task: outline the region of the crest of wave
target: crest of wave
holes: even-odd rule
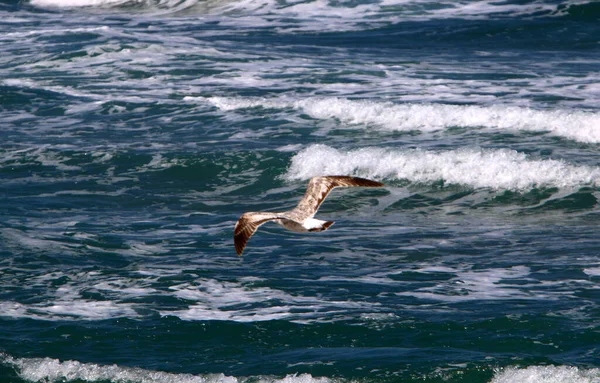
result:
[[[600,185],[600,167],[576,166],[557,160],[534,160],[522,153],[506,149],[466,149],[438,152],[415,149],[405,150],[396,150],[377,148],[368,148],[346,151],[341,151],[325,145],[311,145],[294,156],[285,178],[290,179],[308,179],[314,176],[326,174],[346,174],[378,179],[406,180],[412,183],[428,184],[441,181],[445,183],[465,185],[470,187],[515,190],[526,190],[536,187],[574,187],[588,185],[595,186]]]
[[[138,368],[123,367],[116,365],[100,365],[92,363],[84,363],[77,361],[62,361],[50,358],[14,358],[5,354],[0,354],[0,362],[13,367],[22,379],[32,382],[70,382],[74,381],[95,382],[100,381],[105,382],[158,383],[243,383],[249,380],[256,383],[333,383],[329,378],[315,378],[308,374],[296,375],[289,375],[283,378],[266,377],[239,378],[219,374],[207,374],[201,375],[169,373]]]
[[[301,110],[315,119],[337,119],[343,123],[349,124],[373,126],[380,130],[397,131],[436,131],[456,127],[483,128],[518,131],[545,132],[579,142],[594,143],[600,142],[600,114],[591,112],[572,110],[542,110],[513,106],[486,106],[435,104],[398,104],[366,100],[349,100],[341,98],[311,98],[303,100],[274,100],[262,98],[228,98],[214,97],[207,100],[221,110],[229,110],[258,107],[277,108],[292,108]]]
[[[532,366],[522,369],[512,367],[504,369],[497,373],[491,381],[493,383],[511,383],[515,382],[548,383],[592,383],[600,381],[600,369],[581,369],[576,367],[564,366]]]
[[[430,104],[403,104],[399,105],[368,101],[355,101],[334,98],[334,99],[304,101],[297,104],[310,115],[317,118],[337,118],[346,123],[373,124],[392,131],[414,130],[433,131],[457,126],[474,128],[481,127],[505,130],[545,132],[581,142],[600,143],[600,114],[588,112],[559,110],[545,111],[513,106],[489,106]]]
[[[143,11],[165,10],[171,12],[190,8],[202,3],[197,0],[29,0],[33,6],[44,8],[105,8],[128,9],[135,9]]]

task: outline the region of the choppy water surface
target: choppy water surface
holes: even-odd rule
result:
[[[486,382],[597,382],[600,378],[600,243],[598,239],[600,184],[600,9],[595,1],[430,1],[426,0],[290,1],[214,1],[32,0],[0,3],[0,374],[5,382],[211,382],[215,383]],[[232,241],[233,225],[243,212],[289,208],[298,203],[311,176],[342,173],[384,181],[385,189],[335,189],[318,214],[337,223],[327,232],[301,235],[267,223],[251,240],[243,258],[236,256]]]

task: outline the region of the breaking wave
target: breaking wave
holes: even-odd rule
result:
[[[308,179],[314,176],[324,174],[349,174],[371,178],[404,181],[427,184],[438,182],[463,185],[475,188],[486,188],[510,190],[528,190],[535,187],[562,187],[600,186],[600,168],[596,167],[570,165],[564,161],[547,159],[543,160],[531,159],[525,154],[513,150],[503,149],[463,149],[447,151],[428,151],[416,149],[396,150],[377,148],[368,148],[346,151],[338,150],[325,145],[311,145],[297,154],[292,159],[290,167],[284,177],[290,180],[299,179]]]
[[[198,11],[201,13],[208,11],[227,3],[227,1],[209,0],[202,1],[198,0],[30,0],[30,4],[37,7],[54,9],[71,8],[100,9],[129,10],[134,10],[144,12],[174,13],[182,11]]]
[[[345,124],[389,131],[416,131],[431,132],[455,127],[474,128],[485,128],[510,131],[543,132],[575,141],[587,143],[600,143],[600,114],[591,112],[560,110],[545,111],[513,106],[487,106],[432,104],[395,104],[388,102],[356,101],[339,98],[310,99],[293,101],[243,98],[228,98],[214,97],[207,100],[220,109],[224,111],[248,108],[292,108],[297,109],[316,119],[336,119]]]
[[[576,367],[564,366],[532,366],[525,368],[518,368],[512,367],[503,369],[495,375],[491,382],[494,383],[532,382],[533,383],[541,382],[566,383],[590,383],[597,382],[600,378],[600,369],[596,368],[588,369],[581,369]]]
[[[461,18],[473,20],[492,18],[523,17],[563,17],[585,21],[592,21],[598,18],[598,10],[593,1],[586,1],[578,0],[556,3],[530,2],[525,2],[514,4],[494,2],[486,0],[480,1],[466,1],[444,2],[421,0],[387,0],[376,3],[368,2],[362,3],[350,2],[346,4],[335,1],[327,1],[319,2],[287,0],[282,1],[264,0],[248,0],[231,3],[231,8],[238,10],[258,10],[291,16],[314,14],[316,17],[330,14],[338,17],[357,18],[364,14],[373,17],[381,17],[392,9],[404,19],[419,20],[455,18]],[[32,5],[42,7],[58,7],[62,8],[81,7],[141,7],[181,9],[184,3],[187,7],[207,5],[211,0],[50,0],[29,0]],[[388,21],[398,21],[392,18]]]
[[[71,382],[75,381],[92,382],[166,383],[242,383],[251,379],[234,377],[221,374],[204,374],[200,375],[171,373],[113,365],[101,365],[93,363],[84,363],[72,360],[66,361],[50,358],[16,358],[6,355],[0,354],[0,363],[13,367],[21,378],[30,382]],[[273,377],[262,377],[252,378],[251,382],[262,383],[328,383],[333,381],[326,378],[315,378],[310,375],[304,374],[302,375],[290,375],[280,379]]]
[[[63,361],[51,358],[16,358],[0,353],[0,363],[14,369],[21,379],[31,382],[117,382],[144,383],[244,383],[248,382],[259,383],[352,383],[352,380],[340,378],[316,377],[309,374],[289,375],[282,378],[271,376],[237,377],[223,374],[202,374],[170,373],[116,365],[104,365],[93,363],[84,363],[74,360]],[[534,383],[551,382],[560,383],[590,383],[597,382],[600,377],[600,369],[595,368],[587,369],[568,366],[531,366],[524,368],[508,367],[497,370],[490,381],[492,383],[505,383],[519,381],[524,381]],[[421,381],[428,379],[424,376],[414,378]]]

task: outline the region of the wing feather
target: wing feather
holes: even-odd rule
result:
[[[241,256],[250,238],[258,229],[261,225],[271,220],[278,219],[279,217],[277,213],[259,212],[249,212],[242,215],[236,224],[234,230],[234,242],[237,254]]]
[[[299,203],[297,207],[290,212],[290,216],[299,221],[302,221],[307,218],[311,218],[315,215],[323,201],[334,188],[339,187],[381,187],[385,185],[379,182],[359,177],[345,176],[318,176],[311,179],[309,183],[305,194],[303,198]]]

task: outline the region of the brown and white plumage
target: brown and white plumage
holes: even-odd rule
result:
[[[380,187],[384,186],[382,183],[358,177],[344,176],[319,176],[311,179],[308,185],[305,195],[299,203],[293,210],[282,212],[250,212],[243,214],[235,225],[234,234],[234,241],[237,254],[241,256],[248,241],[261,225],[269,221],[274,221],[279,224],[290,230],[300,232],[325,231],[335,222],[331,221],[324,221],[313,218],[320,206],[331,190],[337,187]]]

